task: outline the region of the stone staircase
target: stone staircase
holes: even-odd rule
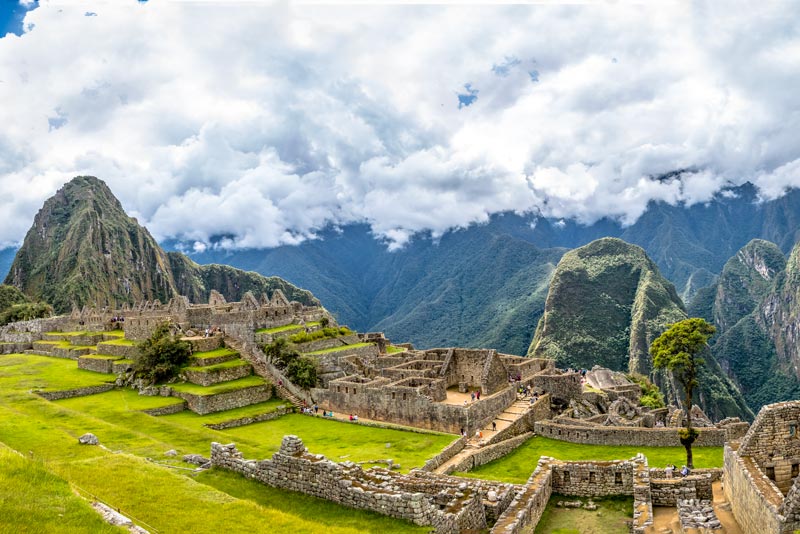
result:
[[[310,399],[306,399],[296,388],[292,388],[288,379],[276,368],[266,360],[266,355],[257,347],[231,336],[226,336],[225,341],[226,345],[238,351],[241,357],[252,366],[256,374],[271,381],[274,385],[279,397],[283,398],[299,408],[305,405],[310,405]]]
[[[530,402],[525,399],[519,399],[510,405],[493,420],[496,424],[496,429],[492,429],[491,421],[480,431],[483,437],[476,435],[469,436],[465,448],[449,460],[434,470],[435,473],[447,474],[452,473],[455,467],[486,445],[496,443],[503,440],[494,441],[493,438],[517,421],[525,414],[530,407]]]

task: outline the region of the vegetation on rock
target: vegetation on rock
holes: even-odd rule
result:
[[[0,325],[4,325],[12,322],[29,320],[48,316],[52,314],[53,310],[52,306],[42,302],[32,302],[18,289],[12,286],[4,284],[0,284]]]
[[[176,377],[181,367],[187,364],[191,356],[191,346],[188,342],[180,340],[172,334],[169,323],[165,322],[158,325],[151,337],[139,344],[139,353],[134,359],[134,371],[136,376],[155,383],[164,382]]]

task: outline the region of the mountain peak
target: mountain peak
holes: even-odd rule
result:
[[[181,255],[167,255],[146,229],[126,214],[120,203],[105,182],[93,176],[78,176],[66,184],[44,203],[15,258],[5,282],[17,287],[29,296],[47,301],[59,312],[68,312],[73,306],[130,304],[143,300],[166,302],[178,294],[188,296],[194,303],[206,299],[211,289],[218,289],[228,300],[240,300],[245,291],[270,293],[278,287],[290,298],[308,304],[316,302],[312,295],[278,278],[268,278],[225,266],[201,267]]]

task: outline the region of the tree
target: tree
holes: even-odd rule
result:
[[[306,356],[302,356],[292,360],[287,367],[287,377],[295,384],[303,389],[307,389],[316,386],[317,378],[317,363],[314,358]]]
[[[191,353],[191,346],[188,342],[177,339],[172,335],[168,321],[157,326],[152,336],[138,345],[139,354],[134,360],[134,370],[137,376],[157,382],[167,381],[178,374],[180,367],[188,363]]]
[[[687,452],[687,466],[693,469],[693,462],[691,446],[698,436],[698,432],[692,426],[691,410],[694,390],[698,385],[699,368],[704,364],[704,360],[698,356],[707,348],[707,341],[715,333],[716,329],[702,318],[689,318],[672,325],[652,343],[649,350],[656,368],[669,370],[681,386],[684,393],[684,407],[686,414],[686,427],[680,431],[680,439]]]

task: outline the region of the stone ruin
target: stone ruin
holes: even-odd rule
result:
[[[341,366],[352,373],[329,381],[326,387],[312,390],[312,396],[323,409],[343,413],[354,413],[366,418],[452,433],[466,432],[472,434],[517,400],[516,387],[522,384],[534,383],[542,393],[566,390],[559,382],[572,381],[579,386],[579,382],[554,370],[552,360],[520,357],[501,354],[494,350],[450,348],[446,349],[412,350],[390,354],[379,354],[368,357],[350,356],[342,359]],[[481,392],[480,402],[465,403],[453,400],[455,393]]]
[[[725,494],[731,505],[734,516],[745,532],[757,532],[767,534],[789,534],[800,529],[800,437],[800,400],[771,404],[762,408],[745,436],[739,440],[726,444],[724,455]]]

